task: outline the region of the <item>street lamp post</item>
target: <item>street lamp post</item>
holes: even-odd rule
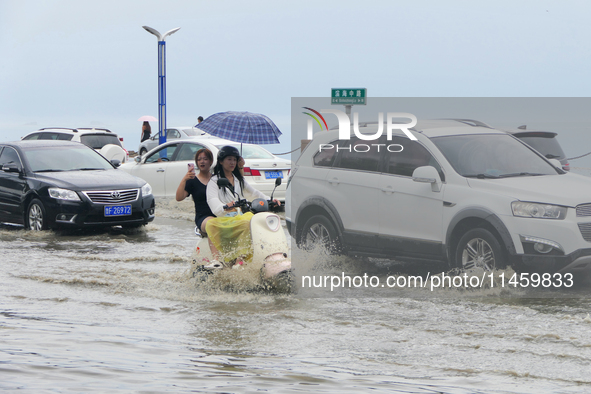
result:
[[[159,128],[159,144],[162,144],[166,142],[166,136],[165,132],[166,128],[166,77],[165,73],[166,69],[165,64],[165,41],[166,37],[174,33],[180,29],[181,27],[170,30],[162,35],[157,30],[147,26],[141,26],[147,31],[157,37],[158,41],[158,94],[159,106],[158,110]]]

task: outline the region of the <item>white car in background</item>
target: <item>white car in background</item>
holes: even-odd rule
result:
[[[210,135],[203,131],[194,127],[187,126],[185,127],[174,127],[166,129],[166,142],[190,139]],[[148,139],[140,143],[138,150],[139,154],[142,155],[153,149],[159,145],[158,130],[152,130],[152,136]]]
[[[276,177],[283,178],[282,184],[276,189],[273,197],[281,201],[285,201],[285,193],[288,175],[291,168],[291,161],[277,157],[258,145],[243,144],[213,137],[197,139],[169,141],[141,156],[136,157],[134,162],[123,164],[120,169],[145,180],[152,186],[154,197],[174,197],[180,182],[188,170],[187,163],[194,163],[195,154],[199,149],[207,148],[212,151],[214,158],[214,163],[220,148],[227,145],[234,146],[240,150],[245,160],[244,172],[246,181],[260,191],[269,196],[274,189]]]
[[[119,160],[119,162],[124,163],[128,161],[129,155],[123,144],[123,138],[107,129],[99,128],[44,128],[25,135],[21,140],[58,140],[80,142],[92,148],[101,154],[108,160]]]

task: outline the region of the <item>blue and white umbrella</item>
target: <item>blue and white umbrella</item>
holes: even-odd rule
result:
[[[279,143],[279,137],[282,133],[277,127],[272,120],[265,115],[247,112],[230,111],[213,114],[194,127],[200,129],[213,136],[241,143],[260,144],[274,144]]]

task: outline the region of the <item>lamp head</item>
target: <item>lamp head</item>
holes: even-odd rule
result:
[[[165,40],[166,37],[173,34],[179,30],[180,30],[180,27],[172,29],[167,32],[162,36],[162,40]]]
[[[157,40],[162,40],[162,37],[160,33],[155,29],[148,26],[142,26],[145,30],[154,35],[159,39]]]

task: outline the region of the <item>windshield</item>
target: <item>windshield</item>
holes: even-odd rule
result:
[[[274,156],[269,152],[259,146],[253,145],[242,144],[242,148],[240,144],[228,144],[224,145],[219,145],[216,147],[220,148],[224,146],[233,146],[237,148],[241,152],[241,156],[245,159],[274,159]]]
[[[433,143],[437,146],[455,170],[461,175],[467,177],[490,178],[521,176],[550,175],[556,175],[557,171],[533,151],[516,139],[508,135],[500,134],[488,134],[486,135],[461,135],[432,138]]]
[[[122,146],[120,142],[117,135],[111,134],[85,134],[80,136],[80,142],[94,149],[98,150],[102,149],[105,145],[110,144],[114,144],[118,146]]]
[[[24,150],[24,153],[32,171],[37,172],[71,171],[78,170],[102,170],[113,169],[112,165],[96,152],[84,146],[76,147],[69,146],[51,147],[47,146]]]

